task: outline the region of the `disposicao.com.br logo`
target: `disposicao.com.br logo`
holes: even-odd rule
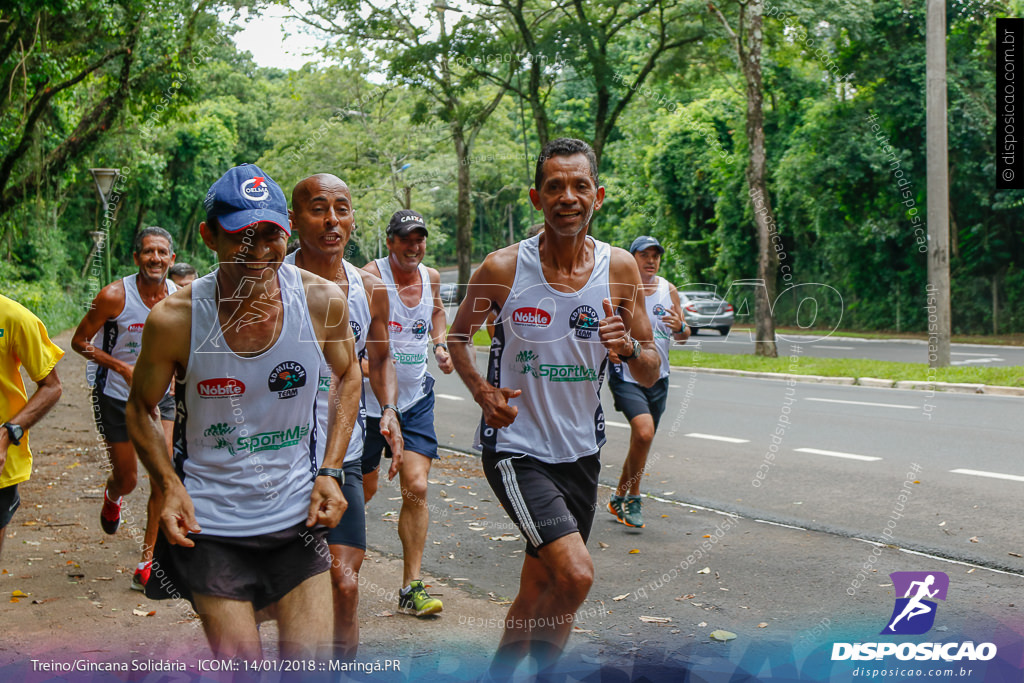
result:
[[[928,632],[934,624],[938,605],[935,600],[946,600],[950,580],[944,572],[895,572],[889,575],[892,579],[896,598],[892,613],[880,635],[919,635]],[[995,644],[987,643],[976,644],[971,641],[956,642],[893,643],[889,642],[833,643],[832,661],[847,660],[880,660],[892,655],[901,660],[987,661],[995,658],[997,651]]]

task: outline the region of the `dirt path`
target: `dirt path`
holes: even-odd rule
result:
[[[149,482],[140,466],[140,486],[126,498],[121,529],[115,536],[106,536],[99,527],[98,518],[107,467],[105,453],[94,429],[88,402],[84,360],[70,350],[70,333],[63,333],[54,340],[68,353],[58,367],[65,391],[57,407],[30,433],[36,466],[30,481],[21,486],[22,505],[9,527],[0,564],[0,680],[22,680],[33,668],[32,660],[123,662],[150,660],[183,662],[193,671],[196,662],[211,657],[201,627],[185,603],[151,601],[129,587],[140,552]],[[484,661],[495,649],[499,632],[463,626],[455,615],[471,615],[484,619],[501,619],[507,608],[426,577],[445,604],[445,612],[437,618],[421,620],[393,613],[401,572],[401,561],[370,552],[363,566],[360,617],[362,625],[360,659],[399,658],[407,667],[455,671],[470,661]],[[261,628],[265,646],[273,653],[277,630],[271,622]],[[33,673],[29,680],[46,680]]]

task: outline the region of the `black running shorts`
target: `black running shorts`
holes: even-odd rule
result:
[[[585,544],[588,539],[596,510],[598,478],[600,473],[599,453],[581,458],[574,462],[554,464],[546,463],[527,455],[492,451],[485,449],[482,456],[483,469],[490,485],[504,508],[527,541],[526,552],[536,558],[540,548],[564,536],[578,531]]]
[[[94,420],[99,433],[107,443],[117,443],[128,442],[129,438],[126,423],[126,401],[109,397],[94,387],[91,399],[94,415]],[[175,410],[174,397],[170,395],[165,395],[158,405],[162,421],[173,421],[175,417]]]
[[[669,378],[665,377],[658,380],[654,385],[649,388],[619,378],[613,373],[609,373],[609,387],[613,395],[615,409],[625,415],[629,421],[642,414],[651,414],[656,429],[665,410],[667,401]]]
[[[200,534],[188,534],[196,545],[189,548],[168,543],[162,531],[158,535],[150,578],[146,584],[146,596],[152,599],[187,599],[194,604],[193,593],[250,602],[256,611],[275,603],[304,581],[329,569],[331,560],[324,527],[307,528],[303,522],[280,531],[248,537],[235,538]]]

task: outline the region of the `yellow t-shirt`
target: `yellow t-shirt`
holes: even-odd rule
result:
[[[65,353],[49,339],[45,326],[37,317],[22,305],[0,294],[0,424],[8,421],[24,407],[28,399],[25,386],[18,368],[23,364],[31,380],[37,382],[46,377]],[[0,489],[30,479],[32,460],[26,432],[19,446],[9,445],[5,466],[0,474]]]

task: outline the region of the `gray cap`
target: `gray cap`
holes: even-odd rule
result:
[[[663,254],[665,250],[660,244],[658,240],[651,236],[644,235],[636,238],[631,245],[629,250],[631,254],[653,247],[657,248],[659,254]]]

